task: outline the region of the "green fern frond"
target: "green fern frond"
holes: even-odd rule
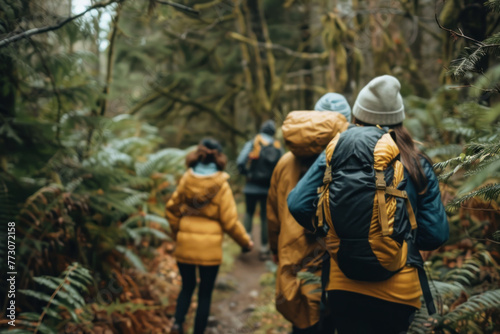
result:
[[[496,12],[500,12],[500,1],[498,0],[489,0],[485,2],[485,5],[491,10]]]
[[[123,254],[128,261],[137,269],[142,272],[146,272],[146,269],[141,259],[132,251],[124,246],[118,245],[117,247],[116,245],[116,250]]]
[[[467,301],[461,304],[455,309],[449,313],[444,316],[441,321],[442,323],[451,322],[455,322],[466,319],[472,319],[481,316],[485,311],[493,309],[498,309],[500,306],[500,289],[494,290],[486,291],[481,294],[470,297]]]
[[[171,240],[171,238],[164,233],[158,230],[148,227],[138,227],[140,228],[135,228],[133,231],[138,234],[136,235],[142,236],[147,235],[151,235],[161,240]]]
[[[498,201],[500,194],[500,184],[490,184],[480,188],[450,202],[446,207],[447,212],[454,212],[464,203],[471,199],[476,197],[480,197],[487,201]]]
[[[158,224],[163,228],[166,230],[170,230],[170,226],[167,220],[162,217],[152,214],[146,214],[144,218],[146,222],[153,222]]]
[[[435,280],[431,280],[430,285],[431,291],[435,297],[439,296],[445,299],[450,300],[456,300],[465,289],[463,285],[459,282],[453,282],[449,283]]]
[[[183,167],[183,162],[186,156],[189,151],[179,149],[169,148],[157,152],[153,154],[148,157],[148,161],[144,163],[136,163],[136,171],[137,175],[142,176],[151,176],[152,172],[168,173],[174,171],[178,172],[185,167]]]
[[[483,267],[491,267],[496,270],[500,270],[500,269],[491,255],[488,251],[484,250],[476,253],[470,258],[466,260],[464,264],[460,268],[456,268],[447,273],[444,277],[444,279],[453,284],[459,284],[459,286],[468,285],[472,285],[471,282],[476,281],[480,281],[481,277],[481,271]],[[468,284],[463,284],[461,281],[464,281]]]
[[[132,208],[134,208],[142,204],[149,196],[149,193],[139,192],[129,196],[123,200],[124,204]]]
[[[459,162],[463,159],[460,157],[455,157],[442,162],[435,163],[432,167],[436,170],[442,170],[449,166],[450,165],[457,162]]]
[[[480,47],[469,47],[464,50],[462,57],[452,61],[450,65],[450,73],[454,76],[458,78],[462,77],[469,72],[476,72],[476,65],[486,54],[485,49]]]
[[[297,278],[304,282],[305,285],[314,284],[321,284],[321,277],[310,272],[305,271],[301,271],[297,273]]]
[[[458,119],[447,118],[442,121],[442,126],[444,130],[455,135],[460,136],[459,138],[463,138],[468,139],[472,138],[475,134],[475,129],[469,126],[467,126],[463,125],[461,121]]]
[[[468,181],[461,187],[459,191],[459,195],[469,192],[483,185],[495,175],[499,175],[500,169],[500,156],[493,157],[495,158],[485,160],[481,162],[476,166],[472,169],[468,170],[463,176],[468,177]]]
[[[63,272],[64,277],[62,278],[51,277],[45,276],[36,278],[36,282],[43,286],[55,291],[52,295],[50,305],[56,301],[61,304],[62,304],[72,317],[74,321],[80,322],[80,316],[76,315],[75,309],[82,309],[86,304],[81,292],[87,292],[87,286],[94,282],[89,270],[83,267],[79,264],[75,262]],[[84,288],[82,289],[79,284],[73,284],[75,278],[79,278],[80,281],[84,283]],[[52,313],[47,310],[47,314],[49,317]]]
[[[83,307],[85,304],[84,298],[80,295],[78,291],[71,286],[70,282],[67,283],[61,278],[46,276],[39,277],[34,277],[33,280],[41,286],[46,287],[50,289],[55,290],[61,285],[62,287],[58,294],[60,298],[61,298],[73,306],[78,307]]]
[[[150,140],[144,138],[138,137],[131,137],[129,138],[112,140],[109,144],[112,148],[116,150],[124,153],[130,156],[135,157],[143,155],[150,153],[154,146]]]
[[[500,88],[498,84],[500,81],[500,65],[496,65],[488,69],[488,70],[484,75],[480,75],[474,84],[471,88],[469,95],[474,98],[478,98],[486,92],[498,92]],[[497,38],[500,37],[500,34],[498,34]]]
[[[467,152],[471,154],[476,152],[480,152],[484,155],[493,155],[500,154],[500,140],[496,140],[496,141],[484,143],[477,143],[473,142],[467,145],[466,146]]]

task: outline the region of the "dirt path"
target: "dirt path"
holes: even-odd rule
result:
[[[206,332],[213,334],[253,333],[255,327],[247,321],[256,307],[256,302],[261,290],[260,279],[263,273],[267,272],[266,264],[258,259],[258,255],[260,247],[259,241],[260,237],[260,225],[254,224],[253,233],[253,240],[255,240],[255,247],[250,253],[236,255],[232,270],[227,273],[222,273],[218,276],[211,309],[213,316],[210,320],[211,328]]]

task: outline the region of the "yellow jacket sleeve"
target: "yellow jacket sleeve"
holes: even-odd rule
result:
[[[270,186],[267,199],[267,212],[268,234],[270,248],[274,255],[278,253],[278,239],[280,231],[280,226],[277,189],[279,182],[279,175],[280,175],[278,166],[277,165],[274,171],[270,182]]]
[[[236,204],[231,190],[229,185],[226,181],[220,190],[220,203],[219,208],[220,222],[223,230],[232,238],[242,247],[246,247],[249,245],[250,239],[243,225],[238,219]]]
[[[166,210],[165,214],[170,226],[171,230],[172,237],[175,241],[179,230],[179,223],[182,216],[181,210],[182,201],[182,197],[179,191],[183,183],[183,179],[181,179],[177,188],[169,200],[166,205]]]

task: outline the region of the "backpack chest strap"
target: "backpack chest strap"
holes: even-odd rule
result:
[[[386,206],[385,194],[392,196],[403,198],[405,199],[406,207],[407,209],[412,230],[417,228],[417,224],[414,212],[407,193],[406,191],[397,189],[393,187],[387,187],[383,171],[376,170],[376,191],[378,203],[379,211],[379,221],[382,231],[383,236],[389,236],[390,234]]]

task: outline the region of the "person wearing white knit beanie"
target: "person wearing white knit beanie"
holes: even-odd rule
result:
[[[353,108],[353,114],[356,119],[364,123],[376,125],[393,125],[402,123],[405,118],[403,100],[399,92],[401,87],[400,83],[395,77],[388,75],[384,75],[375,78],[368,83],[359,93]]]
[[[320,210],[320,214],[330,213],[329,229],[323,230],[325,241],[333,247],[343,244],[348,247],[331,253],[330,267],[323,286],[326,296],[326,308],[329,320],[335,326],[337,334],[366,333],[377,333],[391,334],[406,333],[417,309],[421,307],[421,295],[425,296],[427,311],[431,314],[435,309],[423,267],[419,250],[435,250],[449,239],[449,227],[439,188],[439,183],[433,169],[432,161],[419,150],[403,123],[405,113],[400,83],[395,77],[384,75],[372,79],[359,93],[352,110],[352,126],[331,141],[325,153],[332,162],[329,166],[318,158],[287,196],[288,209],[295,220],[304,228],[314,233],[319,230],[317,215],[318,192],[330,175],[336,187],[333,193],[331,183],[327,183],[334,196],[327,199],[327,210]],[[400,159],[404,167],[405,183],[400,185],[407,195],[417,221],[416,233],[408,241],[408,254],[403,268],[387,279],[376,279],[374,271],[367,270],[365,274],[372,275],[371,279],[359,280],[350,272],[346,273],[340,268],[350,264],[344,255],[355,249],[354,238],[362,234],[350,234],[349,228],[363,230],[372,235],[371,227],[364,230],[360,223],[364,216],[371,217],[372,212],[365,212],[367,200],[353,189],[363,187],[363,181],[370,190],[376,177],[359,167],[375,161],[374,151],[378,141],[373,134],[376,126],[390,132],[399,151]],[[335,207],[335,203],[346,204],[341,208]],[[387,152],[381,144],[379,153]],[[335,231],[343,231],[340,237]],[[339,163],[334,163],[335,159],[340,159]]]

